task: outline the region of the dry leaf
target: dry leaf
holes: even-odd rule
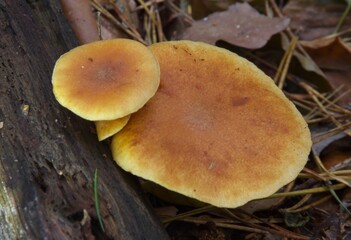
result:
[[[332,39],[319,39],[309,42],[303,42],[301,43],[312,58],[323,71],[326,75],[332,85],[336,88],[343,85],[345,90],[351,89],[351,48],[346,44],[345,44],[341,38],[334,38]],[[341,103],[347,104],[351,102],[351,93],[349,93],[341,99]]]
[[[290,0],[283,10],[283,13],[291,19],[291,27],[298,35],[300,39],[306,40],[310,40],[322,37],[333,33],[339,19],[343,13],[346,7],[346,1],[334,1],[326,0],[322,1],[310,0]],[[349,28],[351,24],[351,14],[346,18],[342,28],[343,29]]]
[[[201,0],[208,10],[209,9],[211,11],[225,10],[232,4],[236,2],[238,2],[238,0],[220,0],[222,1],[214,0]]]
[[[347,136],[344,132],[340,132],[340,133],[330,137],[326,138],[325,139],[314,144],[314,148],[317,155],[320,155],[321,152],[331,144],[335,141],[336,141],[343,138]],[[317,127],[317,130],[319,131],[312,131],[312,135],[320,133],[325,131],[327,130],[320,127]]]
[[[190,0],[189,2],[191,6],[192,11],[192,15],[194,19],[199,19],[204,17],[213,12],[226,10],[229,6],[235,2],[237,2],[237,0],[224,0],[220,1],[210,0]]]
[[[291,62],[289,71],[295,75],[300,76],[307,81],[313,84],[316,90],[320,92],[330,92],[333,88],[325,74],[315,62],[313,59],[305,55],[298,51],[294,51],[293,55],[294,57]],[[279,34],[281,41],[282,47],[286,52],[289,46],[290,41],[285,33],[283,32]]]
[[[289,24],[289,18],[270,18],[260,14],[247,3],[238,4],[231,5],[227,11],[214,13],[201,20],[194,22],[192,26],[185,30],[180,39],[186,39],[206,42],[214,45],[219,40],[223,40],[237,46],[243,47],[251,49],[255,49],[263,47],[271,37],[273,35],[285,29]]]
[[[230,5],[231,5],[238,2],[244,2],[241,0],[192,0],[188,0],[189,5],[190,3],[191,9],[191,14],[193,18],[197,20],[205,17],[211,13],[218,11],[223,11],[228,9]],[[248,3],[256,9],[262,12],[266,11],[265,10],[265,4],[266,0],[245,0],[243,1]]]
[[[349,169],[351,166],[351,147],[350,149],[351,143],[351,138],[347,136],[341,139],[335,141],[330,144],[322,151],[320,156],[323,163],[325,167],[329,170],[333,171],[345,169]]]
[[[100,38],[98,30],[98,24],[101,30],[101,39],[126,38],[127,36],[125,33],[102,14],[98,22],[97,19],[97,14],[93,15],[93,9],[90,0],[61,0],[62,5],[64,13],[70,24],[78,40],[79,44],[83,44],[99,40]],[[101,5],[101,7],[107,9],[111,10],[111,15],[115,16],[113,15],[116,13],[112,10],[114,6],[120,10],[123,15],[125,19],[124,19],[137,28],[139,24],[137,12],[131,11],[136,8],[136,3],[132,0],[123,0],[112,3],[108,0],[96,0],[96,3]]]

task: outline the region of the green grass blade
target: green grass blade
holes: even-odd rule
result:
[[[336,27],[335,28],[334,33],[338,33],[345,19],[349,13],[351,9],[351,2],[350,0],[346,0],[347,4],[347,5],[343,13],[338,22]]]
[[[102,231],[105,232],[104,226],[102,220],[100,212],[99,202],[98,189],[98,171],[99,170],[95,169],[94,174],[94,180],[93,184],[94,194],[95,205],[97,217]]]

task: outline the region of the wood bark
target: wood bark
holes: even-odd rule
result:
[[[117,167],[113,161],[107,143],[98,143],[93,123],[81,119],[59,105],[54,98],[52,91],[51,75],[54,64],[59,56],[76,45],[73,34],[64,18],[58,0],[0,0],[0,178],[0,239],[151,239],[167,239],[168,237],[160,223],[153,215],[134,178]],[[94,204],[93,189],[93,173],[96,168],[99,172],[98,183],[100,206],[105,232],[99,226]]]

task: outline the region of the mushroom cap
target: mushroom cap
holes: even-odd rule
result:
[[[293,180],[303,168],[307,160],[311,145],[311,137],[307,124],[296,108],[270,78],[250,62],[229,51],[203,43],[187,41],[175,41],[154,44],[149,47],[160,62],[161,76],[160,86],[154,97],[139,111],[133,115],[125,128],[114,136],[111,145],[114,159],[123,169],[143,178],[157,183],[171,190],[216,206],[234,208],[242,205],[251,200],[266,197],[276,192],[279,188]]]
[[[52,77],[53,91],[55,96],[59,103],[81,117],[85,119],[93,121],[106,120],[112,120],[126,116],[140,109],[156,92],[160,81],[160,74],[159,65],[156,59],[150,50],[145,46],[139,42],[127,39],[114,39],[94,42],[80,46],[69,51],[58,59],[54,68]]]
[[[127,116],[117,119],[113,120],[100,121],[96,121],[95,123],[97,134],[99,141],[102,141],[112,136],[118,132],[128,123],[130,116],[131,115],[127,115]]]

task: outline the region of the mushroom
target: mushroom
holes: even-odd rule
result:
[[[111,146],[114,159],[123,169],[145,179],[150,180],[168,189],[216,206],[234,208],[242,205],[251,200],[269,196],[294,179],[306,163],[311,145],[311,137],[307,124],[296,108],[275,85],[273,81],[253,64],[231,52],[205,43],[186,41],[171,41],[151,45],[150,48],[159,61],[161,72],[161,84],[155,96],[138,112],[132,115],[127,125],[113,137]]]
[[[150,50],[145,46],[139,42],[127,39],[115,39],[94,42],[77,47],[63,55],[57,60],[52,77],[53,91],[55,96],[59,103],[81,117],[90,121],[112,120],[124,117],[140,109],[156,92],[160,81],[160,74],[159,65],[156,59]]]
[[[98,137],[99,141],[102,141],[112,136],[121,130],[127,123],[130,117],[130,115],[127,115],[127,116],[117,119],[113,120],[103,121],[96,121],[95,124]]]

